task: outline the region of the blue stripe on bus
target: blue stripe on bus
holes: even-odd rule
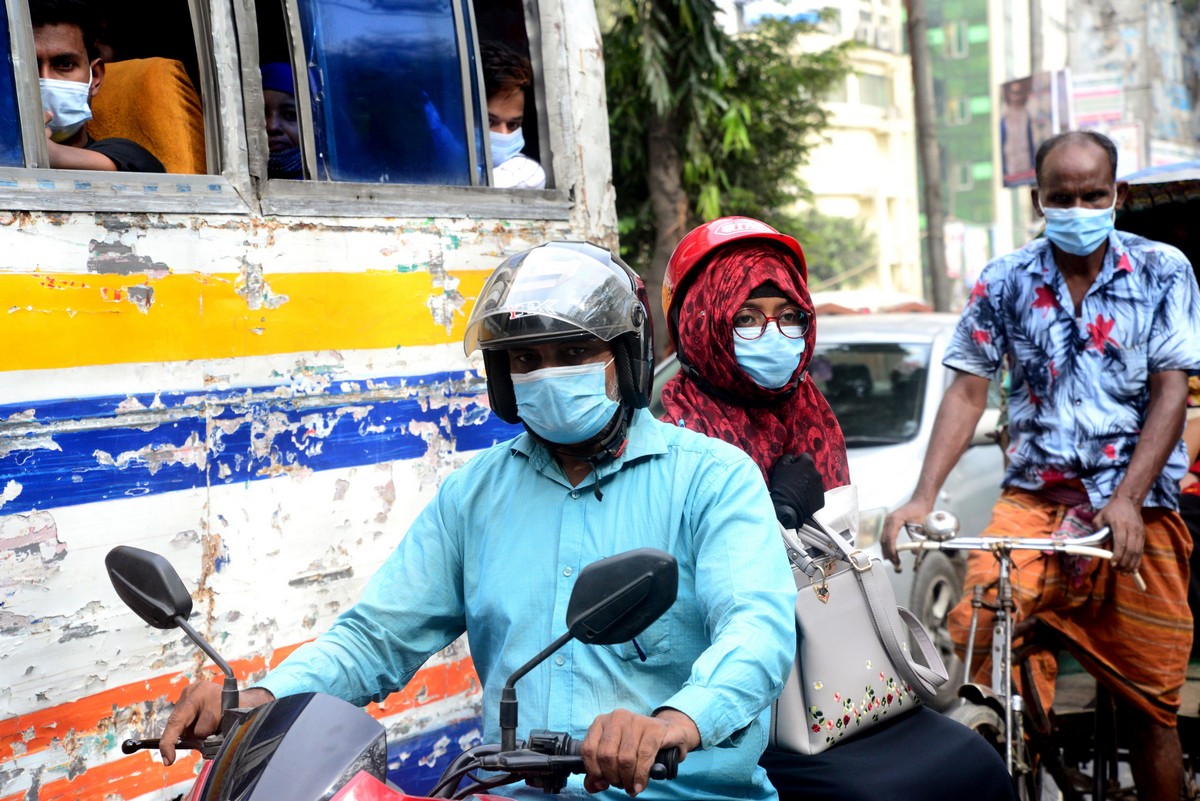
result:
[[[470,717],[414,737],[388,744],[387,778],[410,796],[427,796],[436,784],[443,770],[463,749],[479,745],[482,726],[480,717]],[[471,781],[466,779],[464,786]]]
[[[67,399],[0,405],[0,420],[12,426],[31,410],[39,430],[24,436],[0,434],[0,491],[11,498],[0,506],[1,515],[202,487],[245,483],[299,470],[320,471],[422,457],[432,445],[421,435],[433,431],[459,451],[474,451],[513,437],[521,428],[503,423],[481,402],[483,383],[472,373],[459,372],[355,382],[335,381],[323,391],[306,394],[273,387]],[[117,408],[129,409],[133,397],[142,405],[183,416],[143,430],[144,421],[123,419]],[[369,387],[425,387],[404,399],[364,400],[348,397],[348,393],[368,391]],[[102,424],[74,432],[68,428],[76,420]],[[445,402],[431,403],[431,392],[445,396]],[[13,498],[10,481],[21,486]],[[213,431],[206,448],[206,430]],[[206,422],[205,407],[213,414]]]

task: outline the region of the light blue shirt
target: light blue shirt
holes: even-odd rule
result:
[[[561,730],[581,739],[596,716],[620,707],[647,715],[664,706],[680,710],[696,722],[704,748],[688,755],[675,781],[652,781],[642,797],[649,799],[774,798],[776,794],[756,762],[766,746],[769,704],[779,694],[795,654],[794,608],[796,591],[761,472],[743,452],[729,444],[658,422],[642,409],[635,416],[625,451],[573,488],[551,455],[525,434],[484,451],[448,477],[384,565],[369,582],[360,601],[314,642],[301,647],[260,684],[277,696],[319,690],[361,705],[402,688],[427,658],[467,631],[476,670],[483,681],[485,742],[498,742],[498,700],[506,677],[564,632],[569,596],[579,569],[601,558],[638,547],[655,547],[673,554],[679,562],[679,593],[673,608],[636,638],[646,661],[632,643],[594,647],[572,641],[517,682],[520,739],[534,728]],[[563,797],[583,798],[582,777],[574,777]],[[508,792],[540,794],[516,784]],[[623,791],[608,790],[609,798],[628,798]]]

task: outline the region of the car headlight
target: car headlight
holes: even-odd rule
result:
[[[881,535],[884,521],[888,510],[884,507],[880,507],[859,512],[858,528],[855,545],[858,549],[865,549],[874,546],[879,542]]]

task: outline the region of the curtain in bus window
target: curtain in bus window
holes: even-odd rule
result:
[[[25,164],[22,144],[19,113],[16,96],[13,64],[11,58],[11,46],[6,8],[0,3],[0,52],[3,56],[0,60],[0,165],[21,167]]]
[[[471,181],[458,40],[451,0],[299,0],[313,106],[318,154],[318,177],[343,181],[469,185]]]

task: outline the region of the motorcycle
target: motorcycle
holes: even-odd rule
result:
[[[129,546],[117,546],[105,557],[107,572],[120,599],[148,625],[161,629],[180,628],[223,672],[221,731],[202,740],[180,740],[176,748],[200,750],[206,763],[184,801],[380,801],[417,800],[386,782],[387,747],[384,727],[361,709],[340,699],[316,692],[283,697],[251,709],[238,708],[238,684],[231,667],[188,622],[193,600],[170,563],[161,555]],[[610,556],[582,569],[570,597],[566,618],[567,631],[512,674],[502,690],[499,713],[500,743],[479,745],[460,754],[448,766],[429,797],[461,799],[522,780],[546,793],[560,793],[571,774],[585,773],[579,741],[566,732],[531,730],[526,740],[517,740],[518,710],[515,682],[572,639],[597,646],[631,641],[674,603],[678,584],[678,565],[666,552],[645,548]],[[678,751],[673,747],[659,752],[649,775],[654,779],[672,779],[677,775]],[[128,739],[121,746],[125,754],[160,747],[158,738]]]

